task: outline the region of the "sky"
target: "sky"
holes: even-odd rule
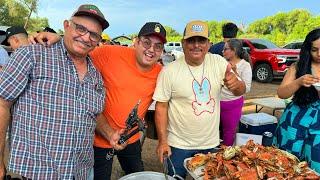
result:
[[[307,9],[313,16],[320,16],[319,0],[156,0],[98,0],[94,1],[76,0],[39,0],[39,6],[37,16],[42,17],[47,17],[50,25],[54,30],[63,29],[62,23],[65,19],[69,19],[73,12],[82,4],[95,4],[103,13],[110,25],[104,32],[113,37],[138,33],[141,27],[148,21],[155,21],[167,26],[171,27],[180,33],[182,33],[186,24],[192,20],[197,20],[212,21],[210,20],[220,21],[225,20],[233,22],[239,25],[241,24],[248,25],[256,20],[282,12],[288,12],[294,9]]]

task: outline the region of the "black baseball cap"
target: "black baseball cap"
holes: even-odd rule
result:
[[[20,26],[13,26],[9,28],[6,31],[6,39],[1,43],[4,45],[9,46],[9,44],[7,40],[12,36],[17,34],[21,34],[22,33],[28,35],[28,34],[24,27]]]
[[[110,26],[109,25],[108,21],[105,18],[101,11],[99,10],[97,6],[90,4],[85,4],[83,5],[82,5],[74,12],[72,16],[86,16],[95,18],[101,25],[103,30]]]
[[[143,36],[154,35],[160,38],[163,43],[165,43],[167,42],[166,37],[166,31],[165,29],[160,23],[156,22],[147,22],[140,30],[138,37]]]
[[[47,32],[56,33],[56,31],[49,27],[45,27],[43,30],[43,32]]]

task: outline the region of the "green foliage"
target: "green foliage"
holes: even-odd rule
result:
[[[0,25],[4,25],[8,23],[8,21],[5,15],[8,15],[9,11],[8,7],[5,5],[5,1],[4,0],[0,0]]]
[[[29,20],[28,31],[32,32],[41,31],[46,27],[49,27],[48,19],[46,18],[34,17],[36,18],[32,18]]]
[[[289,12],[280,12],[274,15],[263,18],[253,22],[246,27],[242,24],[238,25],[239,29],[238,36],[240,38],[262,38],[267,39],[273,42],[279,46],[283,46],[285,44],[290,42],[299,40],[303,40],[308,32],[317,27],[320,27],[320,16],[312,16],[308,10],[301,9],[297,9]],[[208,21],[209,33],[209,37],[210,41],[214,43],[218,42],[222,40],[222,28],[223,24],[229,22],[225,20],[220,22],[212,20],[213,21]],[[167,37],[168,41],[180,41],[182,37],[180,36],[176,36],[177,32],[170,27],[166,26],[167,33]]]
[[[28,12],[26,8],[21,4],[17,1],[11,0],[0,0],[0,13],[1,11],[0,18],[0,24],[2,25],[9,26],[18,25],[23,26],[25,21],[25,18],[28,14]]]
[[[226,22],[224,21],[220,22],[214,21],[208,21],[209,37],[210,41],[213,42],[217,42],[221,40],[222,36],[222,25]]]
[[[167,41],[178,42],[180,42],[182,38],[183,31],[182,34],[180,34],[175,30],[172,28],[168,26],[164,26],[164,27],[166,31],[167,37]]]
[[[320,27],[320,16],[313,16],[308,10],[302,9],[297,9],[289,12],[280,12],[274,15],[257,20],[246,26],[242,24],[238,25],[239,28],[238,37],[243,38],[243,37],[250,38],[264,38],[270,40],[279,46],[281,46],[292,41],[303,40],[308,32],[317,27]],[[32,13],[36,13],[38,9],[38,4],[39,0],[0,0],[0,25],[5,26],[19,25],[24,26],[25,24],[28,32],[42,30],[44,27],[49,26],[48,19],[44,17],[38,17],[30,18]],[[207,22],[209,29],[209,38],[211,42],[215,43],[222,40],[222,25],[228,22],[227,20],[219,21],[212,20]],[[167,33],[167,41],[181,41],[183,32],[180,33],[171,27],[165,26]],[[137,34],[132,34],[128,36],[132,38],[137,36]],[[58,30],[58,33],[63,33],[63,30]]]
[[[62,29],[58,29],[56,32],[58,33],[56,34],[63,35],[64,33],[64,31]]]
[[[175,36],[167,37],[167,41],[170,42],[170,41],[173,42],[180,42],[182,39],[182,35],[178,36]]]
[[[313,29],[320,26],[320,17],[318,16],[312,17],[309,11],[301,9],[297,9],[286,13],[282,12],[276,14],[256,21],[250,24],[247,30],[247,34],[251,36],[256,35],[255,37],[263,38],[268,39],[272,41],[277,45],[282,46],[287,43],[298,40],[303,40],[307,33]]]
[[[132,33],[134,34],[129,34],[128,36],[129,38],[133,39],[138,36],[138,33]],[[111,37],[111,39],[113,38],[115,37]]]
[[[26,28],[28,32],[34,32],[32,31],[42,30],[44,27],[49,26],[48,19],[46,18],[37,17],[28,19],[30,16],[32,12],[37,12],[37,10],[38,0],[0,0],[0,25],[7,26],[25,26],[27,21],[28,21]]]
[[[180,35],[177,31],[172,28],[168,26],[164,26],[164,27],[166,31],[167,36],[171,36],[169,37],[174,36],[180,36]]]

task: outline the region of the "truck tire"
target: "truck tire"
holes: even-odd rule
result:
[[[258,64],[254,70],[254,75],[253,75],[256,81],[260,82],[265,83],[271,82],[273,79],[273,75],[272,70],[270,66],[271,65],[265,64],[259,64],[259,66]]]

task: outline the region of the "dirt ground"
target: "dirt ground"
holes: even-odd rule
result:
[[[276,93],[277,89],[281,82],[282,81],[277,79],[270,83],[260,83],[253,81],[252,88],[251,86],[251,91],[247,94],[245,96],[245,104],[243,108],[243,114],[251,113],[255,112],[255,105],[251,104],[251,100],[255,98],[268,97],[276,96]],[[156,154],[157,140],[146,138],[143,145],[143,151],[142,153],[145,170],[146,171],[150,171],[163,172],[163,170],[162,165],[158,159]],[[112,180],[114,180],[118,179],[124,175],[118,162],[116,158],[115,157],[112,173]],[[272,111],[273,110],[264,108],[260,111],[268,113],[272,113]],[[281,113],[277,111],[275,115],[279,118],[280,114]],[[192,178],[188,176],[187,179],[192,179]]]

